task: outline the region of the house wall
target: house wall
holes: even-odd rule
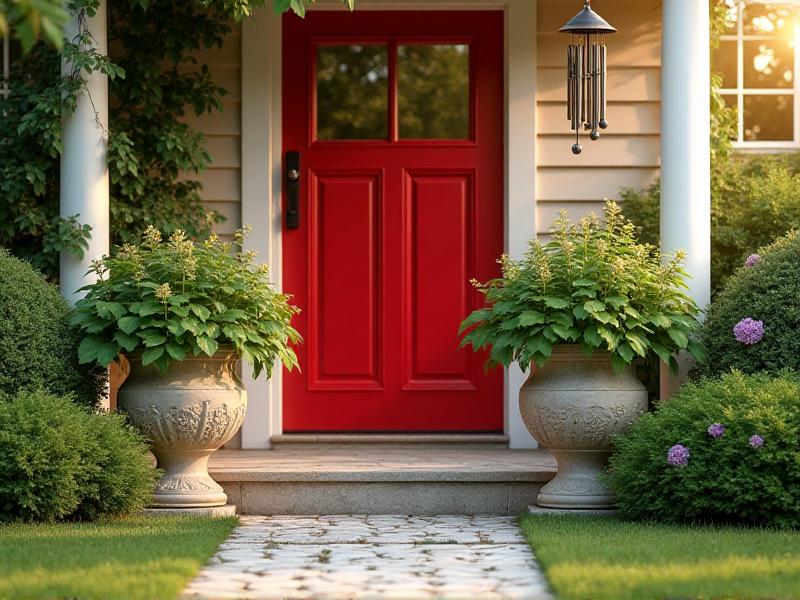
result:
[[[604,198],[617,198],[620,188],[646,186],[658,176],[660,146],[660,66],[661,4],[655,0],[594,0],[591,6],[620,32],[608,37],[608,129],[602,132],[600,140],[593,142],[584,134],[581,141],[583,152],[578,157],[572,154],[571,147],[575,140],[566,117],[566,36],[557,30],[578,11],[580,3],[561,0],[538,0],[537,172],[537,229],[540,234],[547,233],[553,220],[561,209],[567,209],[573,220],[591,211],[600,213]]]
[[[241,216],[241,25],[231,22],[232,31],[227,35],[221,48],[204,49],[195,54],[199,65],[208,65],[213,81],[228,91],[222,101],[222,110],[196,117],[191,113],[184,119],[190,126],[205,134],[207,146],[212,162],[207,170],[199,174],[186,174],[191,178],[199,180],[203,185],[201,195],[208,210],[215,210],[226,217],[226,221],[215,226],[216,232],[225,237],[230,237],[234,230],[242,225]],[[183,67],[188,69],[197,67]]]

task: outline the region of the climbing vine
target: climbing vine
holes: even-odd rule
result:
[[[186,124],[185,117],[223,110],[222,99],[227,92],[212,80],[209,70],[193,57],[199,49],[220,47],[234,20],[249,17],[255,8],[266,5],[271,0],[198,0],[194,2],[151,2],[147,0],[116,0],[107,3],[110,58],[95,51],[87,21],[96,12],[100,0],[69,0],[67,7],[77,18],[77,35],[64,41],[61,50],[40,40],[12,63],[9,95],[0,98],[0,212],[0,245],[31,262],[55,279],[60,251],[82,256],[92,232],[77,215],[59,216],[59,161],[62,150],[62,119],[76,109],[78,95],[87,93],[84,76],[92,71],[107,74],[109,82],[108,160],[111,188],[111,232],[113,245],[132,240],[149,224],[167,233],[181,227],[195,237],[203,237],[221,216],[206,213],[200,198],[201,185],[196,177],[210,162],[203,135]],[[279,13],[291,10],[302,16],[313,0],[272,0],[273,9]],[[62,57],[71,67],[62,75]],[[354,0],[342,0],[351,10]]]

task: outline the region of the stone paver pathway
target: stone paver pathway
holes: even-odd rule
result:
[[[512,517],[452,516],[382,516],[335,516],[301,517],[297,516],[241,517],[241,524],[185,591],[185,598],[200,599],[225,598],[346,600],[353,599],[466,599],[551,600],[546,585],[529,548]]]

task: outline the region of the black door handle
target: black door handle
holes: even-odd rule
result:
[[[299,227],[300,223],[300,153],[297,151],[287,151],[285,159],[285,181],[287,200],[287,207],[285,219],[286,229],[295,229]]]

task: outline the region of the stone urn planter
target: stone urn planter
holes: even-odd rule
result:
[[[133,353],[127,356],[130,363],[130,374],[118,392],[119,409],[128,414],[134,427],[151,440],[152,450],[165,473],[156,486],[152,508],[188,508],[222,506],[226,504],[227,497],[221,486],[210,477],[207,470],[208,460],[212,453],[233,437],[243,422],[247,401],[246,391],[235,371],[237,356],[232,348],[222,349],[212,356],[191,356],[170,365],[168,370],[162,373],[154,365],[142,366],[140,353]]]
[[[549,361],[541,368],[535,368],[521,389],[519,402],[522,418],[529,431],[541,446],[554,454],[558,464],[557,476],[543,487],[537,498],[537,505],[549,508],[574,509],[611,509],[615,507],[615,499],[612,493],[598,478],[605,468],[612,449],[611,436],[627,431],[639,415],[646,411],[648,398],[646,389],[636,376],[632,366],[626,367],[620,374],[613,371],[609,352],[596,351],[591,357],[586,357],[578,344],[562,344],[554,347]]]

